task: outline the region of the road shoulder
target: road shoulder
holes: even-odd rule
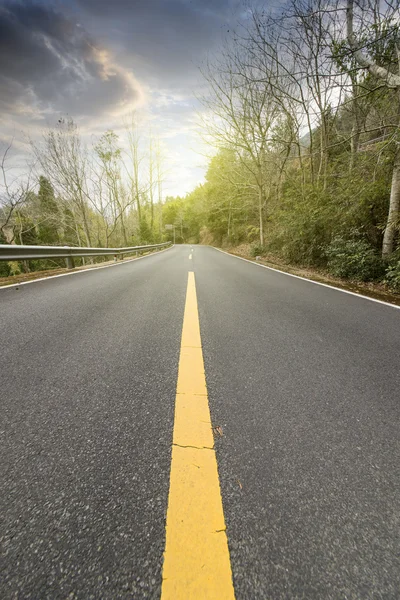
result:
[[[214,249],[231,256],[248,262],[264,268],[313,283],[334,289],[370,300],[385,304],[396,308],[400,308],[400,295],[388,293],[383,290],[377,289],[376,285],[367,283],[347,281],[329,276],[309,269],[304,269],[286,265],[276,264],[262,258],[257,260],[233,251],[215,247]]]

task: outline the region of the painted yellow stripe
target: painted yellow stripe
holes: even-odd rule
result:
[[[182,336],[176,399],[169,498],[166,527],[166,546],[164,555],[163,578],[161,600],[234,600],[234,593],[229,554],[208,401],[201,342],[194,272],[189,273]]]

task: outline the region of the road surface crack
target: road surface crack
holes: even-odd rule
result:
[[[183,445],[175,443],[171,444],[174,446],[176,446],[182,448],[191,448],[201,450],[206,449],[211,450],[215,449],[213,447],[201,446],[187,445]]]

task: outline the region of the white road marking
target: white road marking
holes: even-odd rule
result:
[[[189,260],[193,259],[192,258],[192,254],[189,255]]]
[[[295,278],[317,285],[325,287],[354,296],[358,298],[364,299],[385,305],[393,308],[400,309],[400,306],[387,302],[370,297],[350,291],[336,287],[332,285],[327,284],[316,281],[289,273],[271,267],[234,255],[213,246],[212,248],[229,256],[235,258],[245,261],[256,266],[264,268],[270,270],[275,271],[284,275]]]

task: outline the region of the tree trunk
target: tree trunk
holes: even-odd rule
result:
[[[87,244],[90,248],[91,246],[91,239],[89,227],[87,219],[86,209],[84,203],[85,202],[81,199],[80,205],[82,218],[82,222],[85,235]]]
[[[358,88],[356,79],[356,75],[351,74],[352,88],[352,93],[353,97],[352,104],[352,114],[353,122],[351,134],[351,152],[349,166],[349,172],[351,173],[356,163],[359,146],[361,129],[360,122],[360,112],[358,98]]]
[[[140,238],[141,226],[141,210],[140,193],[138,185],[138,179],[135,179],[134,192],[133,192],[135,200],[137,212],[138,228],[138,235]],[[135,168],[135,177],[137,177],[137,171]]]
[[[125,222],[124,218],[123,211],[121,211],[121,227],[123,236],[124,244],[127,248],[128,244],[126,229]]]
[[[351,137],[351,151],[349,165],[349,172],[351,172],[354,168],[359,147],[360,133],[358,124],[354,123],[352,128]]]
[[[83,246],[82,245],[81,237],[80,234],[79,229],[79,225],[75,212],[74,208],[71,209],[71,210],[73,217],[75,228],[75,230],[77,237],[79,247]],[[86,264],[85,257],[82,257],[81,260],[82,260],[82,264],[85,265]]]
[[[400,214],[400,147],[397,143],[393,168],[389,209],[387,222],[384,233],[382,251],[382,257],[385,259],[389,258],[394,248],[394,242]]]
[[[264,244],[264,240],[263,219],[263,208],[264,200],[263,185],[259,186],[259,225],[260,245],[263,246]]]
[[[15,239],[15,234],[14,227],[11,225],[5,225],[1,227],[1,231],[3,234],[7,244],[16,244]]]

